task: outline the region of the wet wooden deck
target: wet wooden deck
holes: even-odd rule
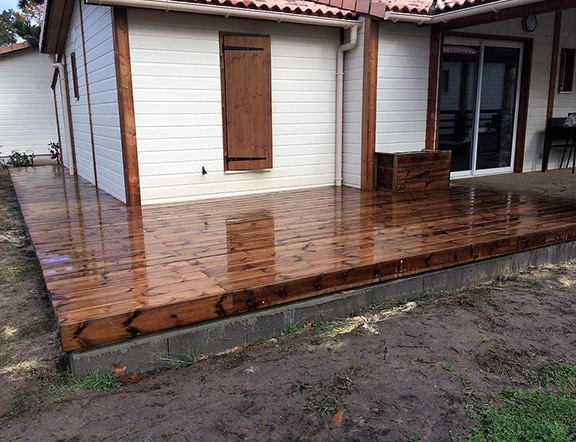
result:
[[[63,350],[71,351],[126,339],[135,336],[241,313],[340,290],[576,239],[576,201],[546,199],[523,194],[511,194],[456,185],[447,190],[433,190],[399,194],[330,187],[176,204],[148,206],[130,209],[85,181],[72,178],[56,165],[11,171],[18,198],[39,259],[60,327]]]

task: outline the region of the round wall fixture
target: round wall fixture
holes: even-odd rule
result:
[[[522,27],[525,32],[533,32],[537,27],[537,17],[534,15],[530,15],[525,17],[524,17],[522,21]]]

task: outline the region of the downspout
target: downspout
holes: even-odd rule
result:
[[[343,44],[338,48],[337,59],[337,65],[336,104],[336,151],[335,184],[337,187],[342,185],[343,177],[343,101],[344,79],[344,52],[354,49],[356,47],[358,38],[358,29],[361,23],[358,23],[350,28],[350,42]]]
[[[459,19],[487,12],[492,12],[496,13],[509,8],[543,2],[545,0],[500,0],[498,4],[490,3],[469,7],[455,11],[451,11],[432,16],[430,15],[406,13],[390,11],[385,12],[383,19],[393,22],[405,22],[414,23],[418,25],[431,25],[441,23],[446,23],[454,19]]]
[[[67,149],[68,165],[70,175],[75,175],[75,172],[72,149],[72,136],[70,128],[70,117],[69,113],[70,107],[69,99],[67,91],[67,75],[65,66],[60,62],[52,63],[52,67],[58,69],[59,73],[61,93],[63,104],[63,112],[66,142]]]

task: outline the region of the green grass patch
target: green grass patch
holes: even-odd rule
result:
[[[551,362],[542,365],[537,368],[533,381],[533,387],[528,389],[509,388],[502,392],[499,406],[489,405],[478,408],[472,417],[477,420],[477,426],[467,435],[456,438],[456,442],[507,442],[530,441],[555,442],[576,442],[576,364],[570,364],[555,362]]]
[[[314,381],[304,378],[300,378],[292,383],[292,392],[307,394],[305,410],[311,412],[317,412],[324,416],[332,415],[337,409],[343,407],[344,401],[344,396],[350,394],[354,385],[355,379],[358,373],[363,368],[355,361],[350,363],[346,370],[334,372],[329,380],[322,382]]]
[[[291,326],[280,335],[282,336],[287,336],[305,331],[320,331],[329,330],[335,327],[335,322],[331,321],[311,321],[302,325],[298,324]]]
[[[117,377],[112,370],[98,370],[81,377],[75,377],[71,375],[63,375],[51,380],[45,382],[41,389],[44,395],[55,400],[59,400],[67,398],[81,392],[91,391],[98,392],[105,392],[120,385]]]

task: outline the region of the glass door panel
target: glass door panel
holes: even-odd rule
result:
[[[512,166],[512,158],[514,134],[516,115],[516,102],[520,48],[484,46],[481,79],[480,102],[476,161],[475,170],[487,169],[508,168]]]
[[[475,44],[445,44],[443,50],[440,99],[439,150],[452,150],[452,172],[459,176],[473,175],[475,172],[502,171],[512,170],[515,134],[521,48],[519,43],[486,44],[480,40]]]
[[[474,133],[474,114],[476,107],[477,77],[480,51],[480,47],[472,46],[451,46],[445,45],[443,54],[439,136],[439,150],[452,150],[452,171],[461,171],[472,170],[472,156]]]

